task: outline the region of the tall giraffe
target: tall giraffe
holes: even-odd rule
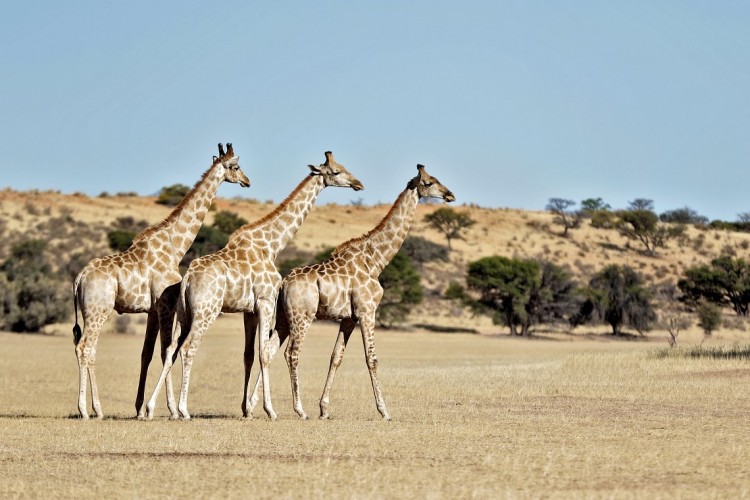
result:
[[[375,314],[384,292],[377,278],[397,253],[408,233],[420,198],[440,198],[448,202],[454,201],[454,195],[434,177],[430,176],[422,165],[417,165],[418,175],[409,181],[406,188],[398,197],[388,213],[375,228],[362,236],[348,241],[337,247],[326,262],[295,268],[283,281],[277,308],[276,335],[272,336],[269,345],[271,359],[288,336],[289,340],[285,353],[291,379],[294,409],[301,418],[307,418],[301,403],[298,373],[299,355],[305,334],[314,319],[341,320],[340,329],[331,358],[328,376],[320,403],[320,418],[329,419],[330,394],[336,370],[342,361],[346,345],[355,326],[359,322],[365,348],[366,361],[378,410],[385,420],[391,420],[382,396],[377,374],[377,360],[374,343]],[[257,382],[249,405],[250,412],[258,402],[260,386]],[[263,380],[264,402],[267,397],[267,382]]]
[[[181,284],[177,312],[180,334],[173,336],[172,344],[168,348],[162,374],[147,406],[147,417],[152,419],[157,395],[175,360],[179,349],[182,357],[183,375],[178,410],[183,419],[190,419],[187,404],[191,367],[204,333],[221,312],[243,312],[245,336],[245,393],[242,406],[246,417],[247,387],[253,362],[256,331],[260,325],[259,343],[261,375],[267,393],[271,395],[267,387],[269,358],[263,354],[269,352],[266,345],[272,329],[281,277],[274,262],[278,254],[291,240],[309,213],[322,189],[328,186],[350,187],[356,191],[363,189],[362,183],[335,161],[332,153],[328,150],[325,163],[318,166],[309,165],[311,172],[277,208],[258,221],[244,225],[232,234],[227,245],[216,253],[199,258],[192,262]],[[264,406],[269,418],[276,419],[269,397]]]
[[[88,419],[86,399],[87,377],[90,381],[93,411],[96,417],[103,418],[95,376],[96,348],[100,330],[113,309],[119,313],[135,313],[148,312],[147,328],[141,360],[141,371],[136,410],[142,405],[147,370],[153,353],[157,333],[161,333],[162,361],[171,340],[173,318],[181,277],[178,266],[198,232],[220,184],[225,181],[248,187],[250,182],[238,164],[239,157],[234,154],[232,145],[228,142],[226,153],[222,144],[218,145],[220,157],[213,156],[212,165],[168,217],[160,223],[145,230],[136,236],[128,249],[116,254],[91,260],[76,277],[73,288],[76,322],[73,328],[75,351],[79,366],[79,390],[78,409],[82,418]],[[176,414],[171,381],[167,382],[168,405],[172,413]],[[82,311],[83,331],[78,324],[78,306]]]

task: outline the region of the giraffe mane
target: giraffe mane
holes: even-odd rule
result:
[[[381,230],[390,219],[394,212],[401,203],[403,199],[409,191],[414,189],[407,185],[407,188],[400,193],[396,200],[392,205],[389,211],[377,225],[366,233],[358,237],[356,237],[345,242],[336,247],[332,253],[334,255],[344,251],[348,248],[370,238],[374,234]]]
[[[233,232],[229,239],[230,242],[236,239],[236,238],[239,233],[254,229],[265,224],[274,218],[285,209],[305,186],[314,179],[315,175],[309,175],[304,178],[290,194],[272,211],[263,216],[262,218],[244,225]]]
[[[133,238],[133,243],[141,240],[166,227],[177,219],[187,203],[193,198],[197,189],[205,180],[218,162],[214,162],[202,175],[200,179],[195,184],[191,190],[186,194],[180,202],[164,220],[153,226],[147,228]]]

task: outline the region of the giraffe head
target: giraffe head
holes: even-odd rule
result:
[[[250,187],[250,181],[241,169],[238,162],[239,157],[234,154],[233,148],[231,143],[227,143],[227,148],[225,153],[223,144],[218,143],[219,156],[213,156],[213,166],[220,162],[224,170],[224,181],[232,183],[238,183],[243,187]]]
[[[318,166],[308,165],[311,171],[311,175],[316,176],[322,176],[325,186],[350,187],[356,191],[364,189],[363,184],[357,179],[342,165],[336,162],[331,151],[325,151],[326,162]]]
[[[416,189],[420,198],[440,198],[447,202],[455,201],[455,197],[451,191],[439,182],[439,180],[428,173],[423,165],[419,164],[417,165],[418,175],[411,180],[407,186],[411,189]]]

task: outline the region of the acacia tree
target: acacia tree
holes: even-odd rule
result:
[[[554,220],[556,223],[563,226],[563,231],[562,236],[566,237],[569,229],[579,227],[581,218],[579,213],[572,209],[576,204],[576,202],[572,200],[559,198],[550,198],[545,208],[548,211],[556,216]]]
[[[730,305],[738,316],[747,316],[750,312],[750,264],[741,258],[734,259],[730,256],[724,255],[712,260],[710,265],[695,266],[685,270],[683,278],[678,281],[678,286],[684,295],[684,300],[693,305],[697,305],[703,302],[713,303],[719,305]]]
[[[574,326],[595,319],[608,323],[611,327],[614,335],[620,335],[625,325],[633,327],[640,333],[647,331],[656,319],[656,315],[650,301],[652,295],[644,285],[642,277],[629,266],[612,264],[606,267],[592,277],[587,288],[583,289],[582,293],[587,297],[579,312],[571,321]]]
[[[434,228],[443,234],[447,240],[448,248],[451,249],[451,240],[464,238],[462,232],[476,223],[466,212],[458,212],[449,207],[441,207],[424,217],[424,220],[430,224]]]
[[[580,202],[581,210],[581,214],[590,216],[592,213],[605,210],[610,210],[611,206],[603,201],[601,197],[595,198],[589,198],[585,199]]]
[[[665,248],[669,239],[676,237],[684,233],[684,225],[678,225],[668,226],[659,224],[657,215],[651,210],[643,209],[622,210],[617,214],[622,222],[619,227],[620,233],[629,239],[639,241],[644,245],[647,255],[654,256],[658,248]]]
[[[466,283],[469,289],[479,293],[479,298],[475,300],[468,298],[454,286],[449,294],[468,304],[477,311],[490,313],[495,324],[504,324],[509,328],[511,335],[530,335],[532,325],[562,318],[574,309],[574,293],[576,288],[567,271],[549,262],[538,262],[533,260],[511,259],[500,256],[482,258],[469,264]]]
[[[405,320],[412,307],[422,302],[424,293],[420,276],[408,255],[400,250],[385,268],[378,278],[383,290],[383,296],[376,313],[376,319],[380,325],[390,327]]]

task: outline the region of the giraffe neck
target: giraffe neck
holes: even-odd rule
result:
[[[248,224],[234,233],[230,238],[230,244],[249,237],[250,241],[262,240],[268,246],[271,260],[275,260],[279,252],[284,249],[294,236],[308,215],[321,191],[325,187],[323,177],[319,176],[308,175],[300,183],[276,209],[258,221]]]
[[[407,188],[401,193],[388,213],[375,228],[366,235],[370,267],[378,276],[385,267],[391,262],[403,243],[410,229],[419,199],[416,189]]]
[[[179,262],[184,256],[192,244],[214,199],[219,186],[223,180],[221,173],[221,164],[217,163],[205,172],[202,177],[165,220],[155,227],[154,233],[162,237],[165,241],[167,253]],[[144,234],[149,232],[148,228]]]

